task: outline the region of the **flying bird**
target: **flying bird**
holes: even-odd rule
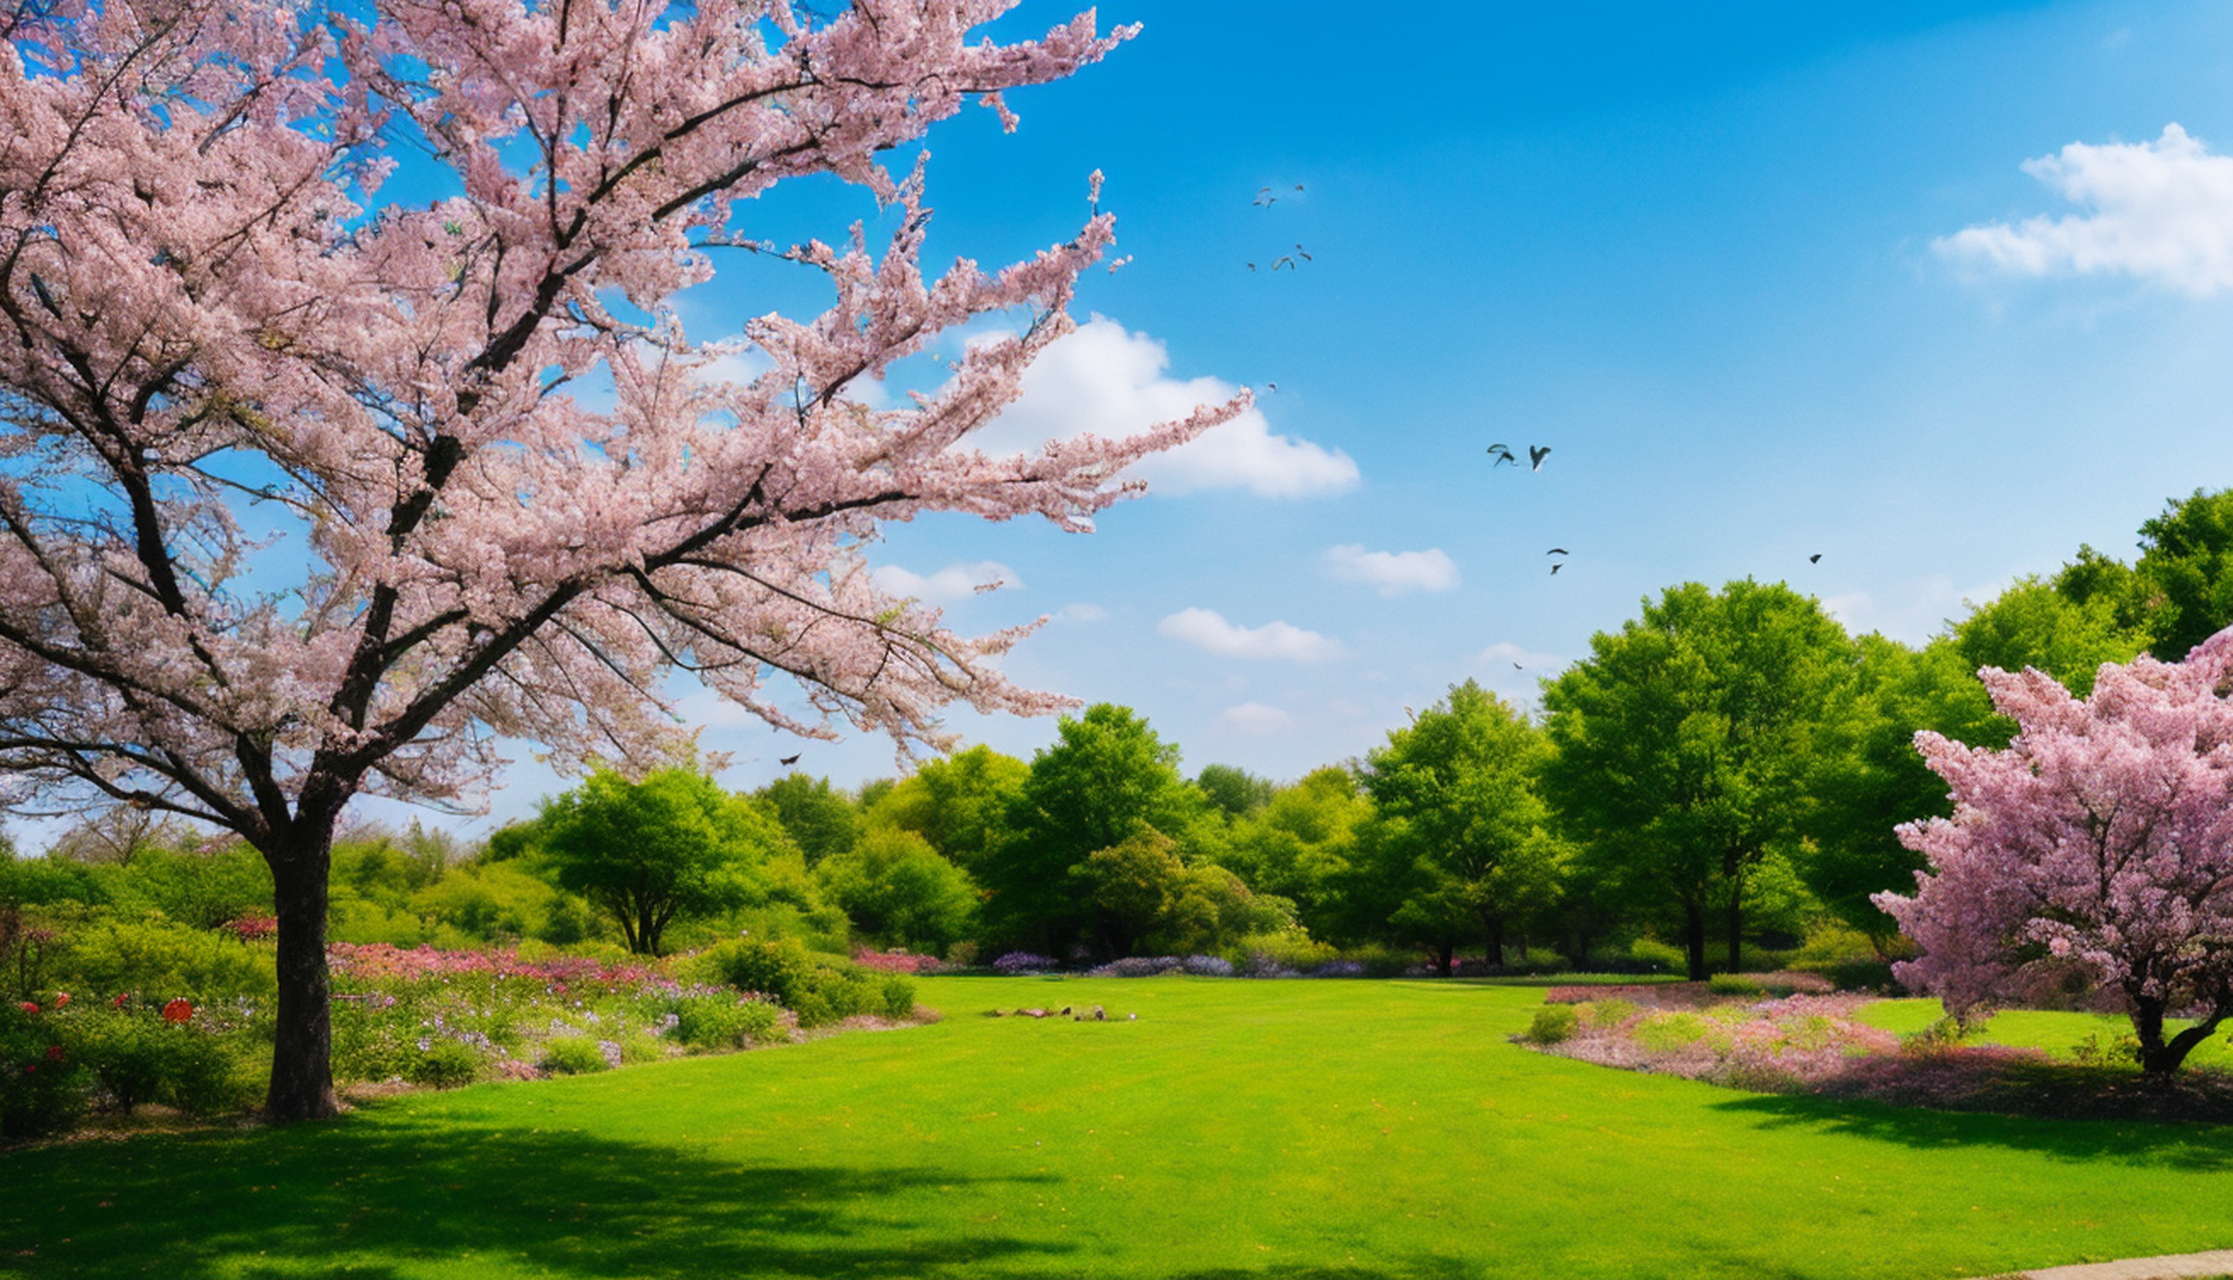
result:
[[[1550,568],[1550,573],[1554,576],[1558,573],[1563,566],[1563,562],[1555,562]]]
[[[801,757],[801,754],[793,754],[792,756],[779,758],[779,765],[788,767],[796,764]]]
[[[1269,392],[1276,393],[1277,389],[1277,385],[1276,382],[1268,381],[1266,385]]]
[[[1531,470],[1539,471],[1544,460],[1552,450],[1549,446],[1529,446],[1529,453],[1532,465]]]
[[[1276,202],[1279,197],[1272,195],[1270,186],[1262,187],[1251,205],[1267,207]]]
[[[1303,246],[1299,243],[1294,246],[1298,254],[1304,261],[1313,261],[1312,255],[1305,251]]]
[[[1822,558],[1821,553],[1816,553],[1809,556],[1809,560],[1810,564],[1818,563],[1821,558]]]
[[[1515,662],[1512,664],[1515,670],[1523,670],[1522,664]]]
[[[1566,555],[1570,554],[1566,549],[1559,547],[1554,547],[1545,552],[1546,555]]]
[[[1274,261],[1272,269],[1275,271],[1284,267],[1288,269],[1297,269],[1292,255],[1284,255]]]
[[[1257,271],[1257,264],[1250,262],[1246,264],[1248,269],[1253,273],[1253,272]]]
[[[1492,467],[1504,463],[1513,463],[1516,467],[1516,459],[1508,447],[1500,443],[1490,445],[1486,452],[1497,458],[1497,463],[1492,463]]]

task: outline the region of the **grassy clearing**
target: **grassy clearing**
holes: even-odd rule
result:
[[[673,1061],[572,1080],[404,1096],[314,1129],[80,1143],[0,1155],[0,1274],[28,1276],[298,1277],[1101,1276],[1355,1280],[1498,1275],[1948,1276],[2233,1245],[2233,1134],[2214,1128],[2035,1121],[1748,1095],[1542,1056],[1508,1043],[1541,1000],[1530,988],[1439,982],[1240,982],[933,978],[922,989],[944,1024],[727,1057]],[[1120,1019],[1106,1024],[976,1018],[981,1009],[1097,1003]]]
[[[2071,1060],[2073,1047],[2091,1034],[2104,1050],[2119,1037],[2131,1035],[2131,1020],[2121,1015],[2010,1010],[1995,1014],[1980,1027],[1975,1042],[2041,1050],[2058,1059]],[[1944,1015],[1936,999],[1883,1000],[1866,1007],[1858,1017],[1861,1021],[1902,1035],[1921,1030]],[[2196,1047],[2184,1065],[2233,1071],[2233,1037],[2218,1035]],[[2169,1019],[2167,1030],[2183,1029],[2192,1023]]]

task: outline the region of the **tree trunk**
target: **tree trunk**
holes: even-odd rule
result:
[[[1447,944],[1437,944],[1429,949],[1435,966],[1441,976],[1447,977],[1452,975],[1454,962],[1454,946]]]
[[[1704,911],[1702,904],[1694,902],[1685,904],[1685,942],[1689,981],[1705,981],[1709,975],[1706,958],[1706,935]]]
[[[2146,1076],[2158,1078],[2166,1077],[2177,1069],[2192,1050],[2212,1036],[2225,1016],[2223,1012],[2214,1010],[2201,1021],[2166,1041],[2164,1035],[2165,1006],[2163,1000],[2134,997],[2130,1018],[2140,1045],[2138,1058]]]
[[[331,1065],[330,977],[325,953],[332,824],[305,823],[292,840],[265,854],[273,875],[277,939],[277,998],[274,1055],[266,1109],[268,1119],[277,1124],[330,1117],[338,1113]]]
[[[1727,934],[1728,972],[1735,973],[1742,971],[1742,897],[1741,886],[1732,894],[1727,913]]]
[[[1486,919],[1486,963],[1493,970],[1501,970],[1504,965],[1503,930],[1500,917],[1490,914]]]

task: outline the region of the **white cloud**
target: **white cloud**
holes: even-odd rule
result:
[[[1017,588],[1023,585],[1012,569],[996,561],[950,564],[926,577],[896,566],[880,566],[872,571],[872,578],[878,587],[895,595],[933,602],[953,601],[996,587]]]
[[[1264,704],[1249,702],[1227,708],[1217,716],[1214,723],[1218,729],[1247,736],[1268,737],[1290,727],[1293,719],[1287,712]]]
[[[1157,628],[1162,635],[1222,656],[1249,659],[1283,659],[1302,662],[1322,661],[1342,656],[1344,649],[1338,641],[1278,620],[1255,628],[1236,626],[1211,609],[1190,608],[1164,618]]]
[[[1102,606],[1088,602],[1080,602],[1065,606],[1056,612],[1054,617],[1057,621],[1089,623],[1104,620],[1108,615],[1108,610]]]
[[[1384,597],[1394,597],[1417,591],[1437,592],[1450,590],[1458,585],[1459,573],[1453,561],[1439,549],[1401,552],[1367,552],[1362,545],[1347,544],[1330,547],[1324,555],[1324,563],[1329,573],[1338,580],[1372,586]]]
[[[2206,296],[2233,284],[2233,156],[2211,154],[2208,146],[2172,122],[2153,143],[2091,145],[2073,142],[2056,154],[2027,161],[2023,169],[2091,213],[2029,218],[2017,225],[1995,223],[1970,227],[1933,243],[1940,254],[2016,274],[2038,276],[2103,272],[2131,274],[2194,296]]]
[[[1170,360],[1164,343],[1143,333],[1130,333],[1118,322],[1097,316],[1052,345],[1025,371],[1022,397],[967,442],[991,454],[1013,454],[1049,441],[1089,433],[1106,437],[1130,435],[1159,423],[1185,417],[1201,406],[1229,401],[1238,388],[1213,376],[1178,381],[1165,375]],[[1180,448],[1142,460],[1132,470],[1163,494],[1239,487],[1267,497],[1301,497],[1345,491],[1358,483],[1359,469],[1346,453],[1273,433],[1261,410],[1254,407]]]

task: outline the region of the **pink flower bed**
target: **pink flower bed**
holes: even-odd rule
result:
[[[672,986],[676,983],[644,962],[609,964],[592,957],[557,956],[535,961],[521,959],[516,951],[495,949],[462,951],[441,950],[425,946],[406,949],[387,944],[330,943],[326,951],[334,972],[367,981],[392,980],[410,981],[467,975],[528,979],[561,985],[599,984],[616,987],[651,983]]]
[[[882,972],[903,974],[911,976],[938,972],[942,966],[937,957],[903,952],[879,952],[871,950],[862,950],[855,953],[854,962],[864,968]]]
[[[1840,1075],[1856,1060],[1900,1051],[1898,1036],[1855,1020],[1854,1014],[1872,997],[1799,995],[1749,1004],[1724,1004],[1710,1011],[1637,1007],[1614,1023],[1608,1015],[1634,1003],[1622,988],[1618,994],[1580,1005],[1581,1024],[1570,1038],[1546,1047],[1549,1052],[1612,1067],[1670,1074],[1743,1088],[1780,1092],[1815,1088]]]

